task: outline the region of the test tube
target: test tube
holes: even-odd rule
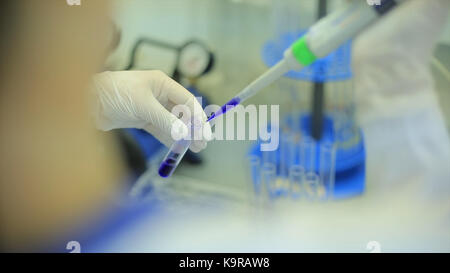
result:
[[[187,151],[188,150],[191,143],[191,140],[183,139],[182,140],[176,141],[171,147],[168,153],[167,153],[160,166],[158,172],[161,177],[166,178],[171,176],[180,162],[184,155]]]
[[[263,151],[262,154],[262,163],[263,165],[268,163],[271,164],[276,164],[277,160],[277,156],[276,151]]]
[[[303,185],[304,173],[304,169],[302,166],[298,165],[294,165],[290,167],[289,172],[289,176],[290,188],[291,196],[295,199],[300,197],[303,193]]]
[[[300,152],[300,164],[304,166],[305,172],[315,172],[316,158],[316,144],[313,138],[304,135],[301,141],[299,149],[300,149],[299,154]]]
[[[331,86],[331,91],[332,97],[330,101],[334,102],[333,103],[333,108],[332,112],[333,118],[333,130],[335,141],[340,142],[340,133],[343,126],[343,123],[345,119],[344,104],[343,100],[344,94],[343,94],[345,87],[344,89],[344,84],[342,82],[338,81],[339,82],[334,82]]]
[[[329,200],[333,198],[334,193],[335,173],[335,169],[336,149],[334,143],[330,142],[325,142],[320,145],[320,153],[319,168],[320,182],[321,180],[320,187],[318,193],[320,198]]]
[[[287,195],[289,192],[290,185],[289,184],[289,170],[292,165],[295,164],[295,158],[296,144],[294,135],[291,133],[283,133],[281,137],[279,159],[279,179],[277,179],[278,183],[276,184],[280,187],[280,192]]]
[[[290,159],[290,166],[295,165],[301,164],[301,151],[300,147],[301,143],[302,135],[300,132],[296,132],[291,134],[289,139]]]
[[[269,198],[273,199],[276,195],[276,178],[277,180],[276,171],[276,165],[272,163],[265,163],[262,165],[261,176],[262,186],[265,191],[269,197]],[[264,194],[264,191],[261,193]]]
[[[173,173],[181,161],[191,144],[191,139],[195,139],[197,135],[196,135],[202,127],[202,122],[197,120],[193,120],[186,125],[189,131],[186,138],[174,142],[174,143],[169,150],[162,162],[158,170],[159,175],[164,178],[170,177]]]
[[[304,181],[303,186],[304,184],[304,191],[305,195],[308,199],[312,201],[317,199],[319,187],[320,185],[320,179],[318,175],[316,173],[312,172],[306,172],[305,174]]]
[[[250,155],[248,158],[249,165],[250,169],[250,173],[251,185],[253,185],[253,190],[256,195],[260,195],[262,190],[261,179],[261,161],[259,157],[259,156],[254,155]]]
[[[284,133],[282,133],[280,137],[280,142],[279,151],[280,149],[279,155],[280,177],[284,178],[288,177],[289,163],[288,165],[289,157],[289,151],[288,134]]]
[[[289,186],[288,177],[288,173],[287,156],[288,148],[286,140],[285,134],[282,133],[280,137],[280,144],[278,150],[279,150],[278,155],[278,167],[279,169],[278,174],[279,172],[278,179],[279,187],[282,193],[288,193],[288,184]]]
[[[332,101],[334,102],[333,113],[333,119],[334,139],[340,149],[348,150],[356,146],[360,141],[359,131],[355,124],[355,113],[353,80],[342,81],[332,84],[333,90],[333,96]]]

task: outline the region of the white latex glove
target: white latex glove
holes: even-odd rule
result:
[[[433,87],[433,80],[430,68],[430,61],[433,49],[446,21],[450,5],[449,0],[409,0],[388,14],[357,38],[354,44],[353,69],[355,80],[355,88],[359,122],[364,132],[368,158],[367,162],[368,182],[373,178],[374,185],[383,185],[388,191],[398,193],[392,187],[399,185],[411,185],[414,180],[419,183],[421,192],[432,192],[435,196],[442,195],[446,201],[450,192],[450,172],[448,167],[450,160],[450,143],[440,106]]]
[[[209,123],[205,123],[207,118],[201,106],[195,97],[186,89],[162,72],[154,70],[155,71],[134,71],[104,72],[94,76],[93,90],[96,100],[94,115],[98,129],[107,130],[122,128],[137,128],[146,130],[169,148],[175,140],[188,135],[188,128],[183,122],[170,112],[175,105],[186,105],[192,113],[193,119],[204,124],[200,135],[201,139],[193,141],[190,147],[191,152],[199,152],[206,147],[206,142],[211,139],[211,129]]]

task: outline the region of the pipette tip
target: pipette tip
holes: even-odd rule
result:
[[[207,120],[207,123],[216,117],[226,113],[226,112],[230,110],[236,106],[241,102],[241,99],[237,97],[235,97],[225,104],[216,112],[211,115]]]

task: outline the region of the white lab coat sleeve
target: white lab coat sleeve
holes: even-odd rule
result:
[[[357,119],[364,132],[368,158],[367,165],[368,183],[377,188],[390,188],[407,184],[416,183],[418,193],[428,196],[448,198],[450,193],[450,139],[433,85],[430,64],[433,49],[447,20],[450,4],[449,0],[409,0],[388,14],[354,41],[353,65],[355,84],[355,95],[357,107]]]

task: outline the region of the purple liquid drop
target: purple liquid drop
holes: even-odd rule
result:
[[[224,114],[228,111],[232,109],[237,105],[239,104],[241,100],[238,98],[234,98],[232,99],[221,107],[221,109],[211,115],[207,120],[207,122],[208,122],[216,117],[220,116],[220,115]]]
[[[162,162],[158,171],[158,172],[160,176],[165,178],[171,175],[176,166],[174,165],[176,161],[176,160],[169,158]]]

